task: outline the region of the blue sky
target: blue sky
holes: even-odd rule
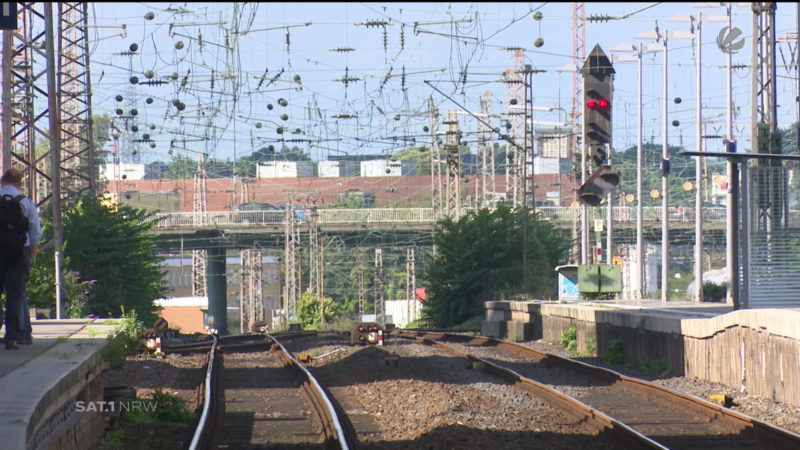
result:
[[[493,92],[493,113],[504,111],[505,89],[501,73],[514,65],[512,47],[524,48],[526,63],[543,72],[533,75],[533,105],[571,110],[571,74],[555,70],[572,64],[572,3],[242,3],[90,3],[90,47],[94,113],[115,116],[115,109],[137,110],[135,139],[147,132],[156,145],[138,144],[141,162],[168,161],[170,152],[194,157],[201,152],[221,160],[250,154],[254,148],[281,145],[277,127],[285,127],[284,138],[306,141],[287,143],[308,150],[315,160],[343,154],[390,154],[407,144],[428,142],[422,127],[427,124],[427,103],[430,96],[443,117],[446,109],[459,109],[453,99],[471,111],[479,111],[479,97],[486,89]],[[586,53],[597,43],[608,53],[619,44],[651,41],[633,38],[656,27],[670,32],[689,29],[689,24],[665,21],[678,14],[724,14],[724,7],[696,8],[697,3],[618,3],[585,3],[586,16],[611,16],[610,21],[586,23]],[[695,54],[691,40],[669,39],[668,98],[681,97],[682,103],[669,102],[668,121],[679,120],[679,127],[669,126],[669,142],[695,149]],[[703,22],[703,116],[710,134],[725,134],[725,58],[715,41],[724,23]],[[621,149],[636,144],[636,63],[615,63],[614,102],[614,148]],[[643,56],[644,141],[661,142],[662,112],[662,53]],[[736,111],[734,133],[742,148],[749,148],[750,74],[746,69],[733,72],[733,89]],[[797,72],[781,66],[777,68],[780,126],[796,121]],[[742,30],[746,46],[733,57],[734,64],[750,64],[751,9],[737,6],[732,9],[734,25]],[[776,37],[796,31],[796,4],[778,3]],[[563,122],[564,111],[534,112],[535,121]],[[788,44],[780,44],[777,64],[790,61]],[[467,131],[475,130],[475,119],[460,115],[460,127]],[[130,131],[133,120],[119,120],[119,126]],[[709,140],[709,150],[717,150],[722,141]],[[532,12],[542,12],[541,20],[534,20]],[[544,39],[541,48],[533,45],[537,38]],[[173,99],[186,106],[180,112]],[[136,76],[140,82],[132,85],[129,77]],[[432,89],[427,81],[453,100]]]

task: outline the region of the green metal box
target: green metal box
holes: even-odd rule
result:
[[[578,265],[578,291],[580,292],[595,293],[600,292],[600,283],[599,270],[597,265]]]
[[[599,282],[600,288],[599,292],[606,293],[617,293],[622,291],[621,280],[621,271],[619,265],[611,264],[606,264],[602,265],[599,265]]]
[[[592,264],[588,265],[578,265],[578,291],[588,293],[616,293],[622,291],[621,282],[621,273],[620,266],[612,264]]]

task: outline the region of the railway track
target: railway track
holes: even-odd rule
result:
[[[667,448],[676,449],[703,449],[714,448],[737,449],[761,449],[800,448],[800,435],[771,425],[693,396],[688,395],[651,383],[622,375],[607,369],[548,354],[517,344],[485,337],[475,337],[439,332],[417,332],[398,331],[399,336],[441,346],[469,358],[487,365],[490,370],[500,373],[500,365],[511,369],[513,374],[504,374],[506,378],[522,377],[538,381],[568,393],[596,411],[602,412],[615,422],[625,425]],[[583,409],[562,400],[558,400],[562,407]]]
[[[201,398],[203,406],[189,449],[226,448],[333,448],[350,449],[354,440],[348,424],[311,373],[274,338],[269,336],[231,337],[218,344],[216,337],[210,342],[173,347],[170,351],[188,352],[209,351]]]

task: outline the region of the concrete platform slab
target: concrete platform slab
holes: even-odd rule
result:
[[[87,422],[97,424],[97,418],[87,421],[88,417],[82,419],[76,410],[75,403],[79,397],[89,401],[102,398],[102,379],[100,375],[105,365],[103,350],[109,345],[109,336],[115,337],[122,327],[119,322],[111,320],[64,319],[32,321],[33,345],[20,345],[18,350],[7,350],[0,345],[0,434],[3,438],[3,448],[49,448],[56,445],[60,438],[78,423],[83,427],[82,434],[88,435]],[[99,418],[102,426],[102,414]]]

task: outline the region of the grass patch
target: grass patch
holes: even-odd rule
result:
[[[471,331],[480,330],[480,326],[482,318],[482,316],[475,316],[460,324],[454,326],[452,330],[462,330]]]
[[[596,337],[595,333],[591,333],[586,336],[585,343],[585,352],[586,356],[594,356],[596,351]]]
[[[126,411],[122,414],[116,429],[110,432],[102,448],[109,450],[114,449],[141,448],[180,448],[180,442],[171,442],[177,441],[184,435],[184,431],[194,418],[194,413],[187,409],[181,397],[157,390],[149,397],[135,399],[143,406]],[[159,432],[154,434],[152,430],[156,430]]]
[[[563,330],[562,329],[561,338],[559,342],[562,347],[568,352],[572,354],[576,353],[577,349],[577,328],[575,323],[573,322],[569,327]]]
[[[650,360],[641,362],[639,366],[640,371],[647,374],[654,375],[659,375],[663,374],[668,373],[669,369],[669,365],[666,358],[660,358],[658,359]]]

